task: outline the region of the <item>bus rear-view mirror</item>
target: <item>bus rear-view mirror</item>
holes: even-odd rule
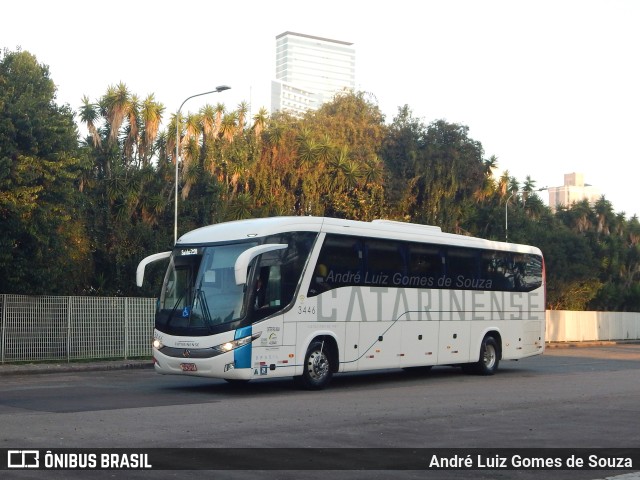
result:
[[[284,249],[289,246],[286,244],[266,244],[253,247],[240,254],[236,260],[234,269],[236,286],[246,284],[247,278],[247,270],[250,263],[256,256],[272,251]]]

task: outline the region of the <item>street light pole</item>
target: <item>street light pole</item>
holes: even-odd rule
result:
[[[505,204],[505,242],[509,241],[508,240],[508,204],[512,197],[518,193],[523,193],[526,191],[522,191],[514,190],[508,198]],[[548,187],[544,187],[533,191],[536,192],[543,191],[548,189]]]
[[[226,85],[216,86],[215,90],[205,92],[190,96],[185,99],[177,110],[176,119],[176,141],[175,164],[175,201],[174,224],[174,244],[177,243],[178,235],[178,201],[179,155],[180,133],[180,113],[182,108],[187,101],[193,98],[214,93],[218,93],[232,88]]]
[[[518,193],[517,189],[509,196],[505,204],[505,242],[508,242],[508,204],[511,199],[514,195]]]

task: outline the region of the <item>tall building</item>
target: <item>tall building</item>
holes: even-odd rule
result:
[[[600,192],[594,187],[584,183],[584,177],[582,173],[570,173],[564,175],[564,185],[559,187],[551,187],[548,189],[549,197],[549,205],[552,211],[556,211],[561,204],[566,207],[570,207],[574,203],[579,202],[586,199],[592,207],[600,197]]]
[[[330,101],[336,93],[342,90],[355,88],[355,50],[352,43],[286,31],[276,37],[276,79],[272,81],[271,96],[271,111],[286,110],[298,114],[317,108],[325,102]]]

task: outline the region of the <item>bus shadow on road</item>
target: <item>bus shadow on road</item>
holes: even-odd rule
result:
[[[450,381],[470,383],[517,374],[524,375],[531,375],[535,371],[527,368],[501,368],[494,376],[484,376],[468,374],[458,367],[440,366],[430,369],[392,369],[362,372],[354,372],[335,374],[328,389],[333,390],[375,389],[381,388],[411,386],[419,382],[433,385]],[[164,386],[162,390],[174,392],[178,391],[198,395],[202,394],[211,395],[247,396],[283,394],[289,395],[294,392],[318,394],[318,391],[306,391],[297,387],[291,377],[268,379],[262,379],[241,383],[231,383],[218,379],[191,378],[187,379],[181,376],[179,384]]]

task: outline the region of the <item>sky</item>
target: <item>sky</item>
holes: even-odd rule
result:
[[[96,102],[110,86],[123,82],[142,99],[150,93],[165,106],[167,119],[191,95],[213,90],[218,85],[230,85],[232,90],[188,100],[181,112],[195,112],[206,103],[223,103],[231,111],[242,101],[250,103],[253,115],[262,107],[270,108],[270,86],[275,74],[275,36],[288,31],[354,43],[356,55],[356,90],[371,93],[390,124],[400,107],[408,105],[414,116],[427,124],[439,119],[468,126],[470,137],[482,143],[486,157],[497,156],[500,175],[505,169],[523,184],[529,175],[539,188],[563,185],[565,173],[579,172],[611,202],[615,212],[640,215],[639,187],[640,161],[640,0],[399,0],[389,1],[325,0],[245,0],[241,2],[202,0],[171,2],[163,0],[111,0],[107,2],[22,0],[3,3],[1,12],[0,48],[27,50],[50,69],[50,75],[58,87],[57,102],[78,109],[84,95]]]

